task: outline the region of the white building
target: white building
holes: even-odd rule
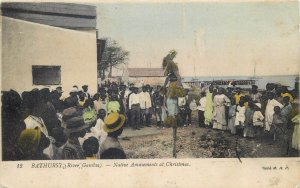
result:
[[[30,90],[34,88],[62,86],[64,91],[68,92],[74,84],[80,87],[85,84],[89,86],[90,93],[95,93],[97,90],[97,71],[96,16],[96,7],[87,5],[60,3],[2,3],[2,64],[2,82],[1,91],[13,89],[19,92]]]
[[[156,85],[163,85],[165,81],[164,70],[161,68],[128,68],[128,78],[130,83],[135,83],[133,84],[137,85],[142,81],[145,83],[143,84]]]

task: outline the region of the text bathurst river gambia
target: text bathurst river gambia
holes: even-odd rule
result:
[[[135,167],[187,167],[191,166],[190,163],[184,162],[119,162],[105,163],[101,163],[96,161],[94,162],[89,162],[91,163],[83,162],[84,163],[77,162],[79,163],[74,162],[60,163],[62,162],[54,163],[56,162],[49,163],[45,162],[39,163],[31,163],[31,168],[37,168],[35,169],[46,168],[50,168],[65,169],[76,168],[80,169],[89,168],[121,168],[126,167],[130,168]],[[20,164],[18,164],[18,168],[22,167],[22,168],[26,167],[26,165]]]

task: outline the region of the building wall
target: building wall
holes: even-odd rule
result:
[[[144,84],[155,85],[163,85],[165,81],[165,77],[129,77],[129,82],[131,83],[135,83],[133,84],[138,85],[142,79],[143,81],[144,79]]]
[[[77,85],[80,87],[84,84],[90,85],[89,86],[90,93],[95,93],[97,90],[97,70],[96,37],[96,32],[84,32],[65,29],[14,19],[2,16],[2,90],[6,90],[13,89],[19,92],[26,90],[30,90],[33,88],[40,88],[45,86],[39,86],[33,85],[32,78],[32,65],[61,65],[61,85],[66,92],[70,91],[73,85]]]

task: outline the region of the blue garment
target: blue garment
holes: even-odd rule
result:
[[[167,98],[167,107],[169,116],[176,116],[178,113],[178,108],[177,99],[169,98]]]

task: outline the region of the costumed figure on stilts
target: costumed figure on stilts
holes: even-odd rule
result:
[[[172,127],[173,129],[173,157],[176,158],[176,145],[175,143],[176,139],[177,125],[179,120],[178,111],[178,97],[182,97],[184,96],[184,92],[181,81],[181,77],[179,73],[178,67],[176,63],[172,60],[176,57],[177,53],[175,50],[171,50],[167,56],[163,59],[163,68],[165,72],[166,79],[165,82],[164,87],[167,88],[167,104],[168,116],[165,121],[166,126]]]

